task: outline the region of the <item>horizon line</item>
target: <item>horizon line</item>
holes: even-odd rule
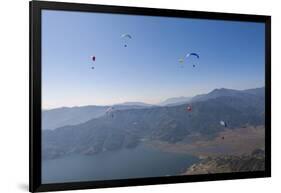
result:
[[[192,96],[179,96],[169,97],[156,103],[149,103],[141,101],[133,100],[135,101],[125,101],[123,102],[104,105],[90,104],[86,105],[82,105],[64,106],[66,105],[60,106],[47,108],[43,108],[42,106],[41,110],[44,111],[56,109],[63,108],[77,108],[91,106],[104,107],[109,106],[115,106],[124,104],[129,103],[142,103],[146,105],[157,106],[161,106],[160,103],[162,103],[169,99],[174,98],[192,98],[199,95],[208,94],[215,90],[227,89],[228,90],[245,91],[245,90],[256,89],[263,88],[266,86],[261,86],[259,87],[250,88],[244,89],[240,89],[224,88],[226,87],[212,89],[208,92],[200,93],[201,94],[196,94]]]

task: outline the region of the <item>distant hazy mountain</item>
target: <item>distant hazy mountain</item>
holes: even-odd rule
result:
[[[254,95],[257,97],[264,97],[265,88],[263,87],[259,88],[243,90],[236,90],[223,88],[219,89],[215,89],[209,93],[205,94],[198,95],[192,98],[191,101],[194,102],[198,101],[202,101],[215,98],[225,96],[223,97],[230,96],[228,97],[246,98],[251,98],[252,95]]]
[[[265,95],[265,87],[260,87],[262,88],[257,88],[244,90],[244,92],[248,93],[249,94],[253,94],[260,97],[264,97]]]
[[[208,136],[214,136],[225,128],[219,124],[220,120],[224,120],[228,124],[228,128],[240,128],[249,125],[255,126],[264,124],[264,99],[261,88],[259,92],[253,92],[258,94],[252,94],[253,91],[238,91],[226,89],[217,89],[205,95],[200,96],[199,100],[192,102],[192,112],[186,111],[186,105],[168,106],[156,106],[145,108],[132,108],[115,110],[110,116],[106,115],[101,116],[80,124],[71,126],[66,126],[53,130],[47,130],[43,131],[43,154],[44,158],[52,158],[71,153],[93,154],[103,151],[115,150],[122,148],[130,148],[134,147],[144,140],[156,139],[173,143],[183,140],[187,136],[195,133]]]
[[[158,105],[165,106],[167,105],[168,106],[178,105],[186,103],[190,101],[191,99],[191,97],[184,97],[183,96],[179,97],[169,98],[158,104]]]
[[[102,116],[106,114],[107,109],[111,107],[112,106],[82,106],[80,107],[65,107],[48,110],[43,110],[42,115],[42,126],[43,130],[50,129],[55,129],[59,127],[70,125],[75,125],[83,123],[90,120],[94,118],[97,118]],[[135,103],[126,103],[115,105],[113,105],[113,106],[115,110],[130,109],[135,109],[140,108],[149,107],[149,105],[144,103],[139,103],[133,102]]]
[[[125,103],[121,103],[113,106],[135,106],[142,107],[140,106],[147,107],[153,106],[153,105],[141,102],[123,102]]]
[[[105,114],[106,110],[110,107],[104,106],[84,106],[80,107],[65,107],[48,110],[43,110],[42,115],[42,122],[43,130],[48,129],[53,129],[67,125],[73,125],[82,123],[94,118],[99,117]]]
[[[183,97],[185,96],[169,98],[158,104],[158,105],[165,106],[173,106],[183,104],[190,102],[202,101],[214,98],[226,96],[239,97],[244,97],[248,95],[255,95],[260,97],[264,97],[264,87],[260,87],[262,88],[258,88],[243,90],[238,90],[222,88],[220,89],[215,89],[209,93],[205,94],[197,95],[193,97]]]

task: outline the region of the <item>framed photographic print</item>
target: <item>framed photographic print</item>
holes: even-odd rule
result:
[[[232,179],[271,177],[271,17],[267,16],[161,9],[50,2],[31,1],[30,6],[30,192],[129,186]]]

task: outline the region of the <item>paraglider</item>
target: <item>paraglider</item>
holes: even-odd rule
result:
[[[221,120],[220,123],[221,126],[227,127],[227,123],[226,122]]]
[[[183,58],[179,58],[178,61],[180,65],[181,68],[183,68],[184,59]]]
[[[129,34],[123,34],[122,33],[121,38],[127,38],[132,39],[132,36]]]
[[[197,58],[198,60],[200,58],[198,54],[196,53],[190,53],[186,54],[186,57],[185,57],[188,61],[188,57],[189,58],[193,56]],[[194,67],[195,67],[195,64],[191,65]]]
[[[96,58],[97,57],[93,56],[91,58],[94,63],[96,59]],[[92,70],[96,68],[94,67],[93,65],[91,68]]]
[[[113,111],[114,109],[114,107],[109,107],[106,111],[106,113],[109,113]]]
[[[188,105],[186,109],[187,112],[189,112],[188,116],[191,117],[192,108],[191,105]]]
[[[183,60],[185,59],[181,58],[177,61],[181,64],[185,61]]]
[[[111,117],[112,119],[114,116],[113,112],[115,108],[114,107],[110,107],[106,110],[105,114],[106,112],[106,115]]]
[[[128,47],[127,46],[128,41],[132,39],[132,36],[131,35],[126,33],[127,34],[122,34],[121,36],[121,40],[122,38],[125,42],[124,47]]]
[[[190,112],[192,111],[192,108],[189,104],[187,107],[187,111]]]
[[[197,57],[197,59],[199,59],[199,55],[196,53],[188,53],[186,56],[186,58],[193,56]]]
[[[188,63],[194,62],[194,60],[190,58],[190,57],[194,58],[194,56],[197,61],[200,57],[199,58],[199,54],[195,53],[187,53],[185,57],[183,58],[179,58],[178,61],[180,64],[183,64],[186,60]],[[195,67],[195,64],[191,65],[194,67]],[[180,66],[183,67],[182,65]]]

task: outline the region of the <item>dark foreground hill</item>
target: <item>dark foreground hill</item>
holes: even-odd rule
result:
[[[199,174],[223,173],[239,172],[254,171],[264,171],[265,167],[265,157],[264,150],[259,149],[255,149],[250,155],[234,156],[227,156],[209,157],[203,160],[199,163],[192,165],[184,174],[188,175]]]

